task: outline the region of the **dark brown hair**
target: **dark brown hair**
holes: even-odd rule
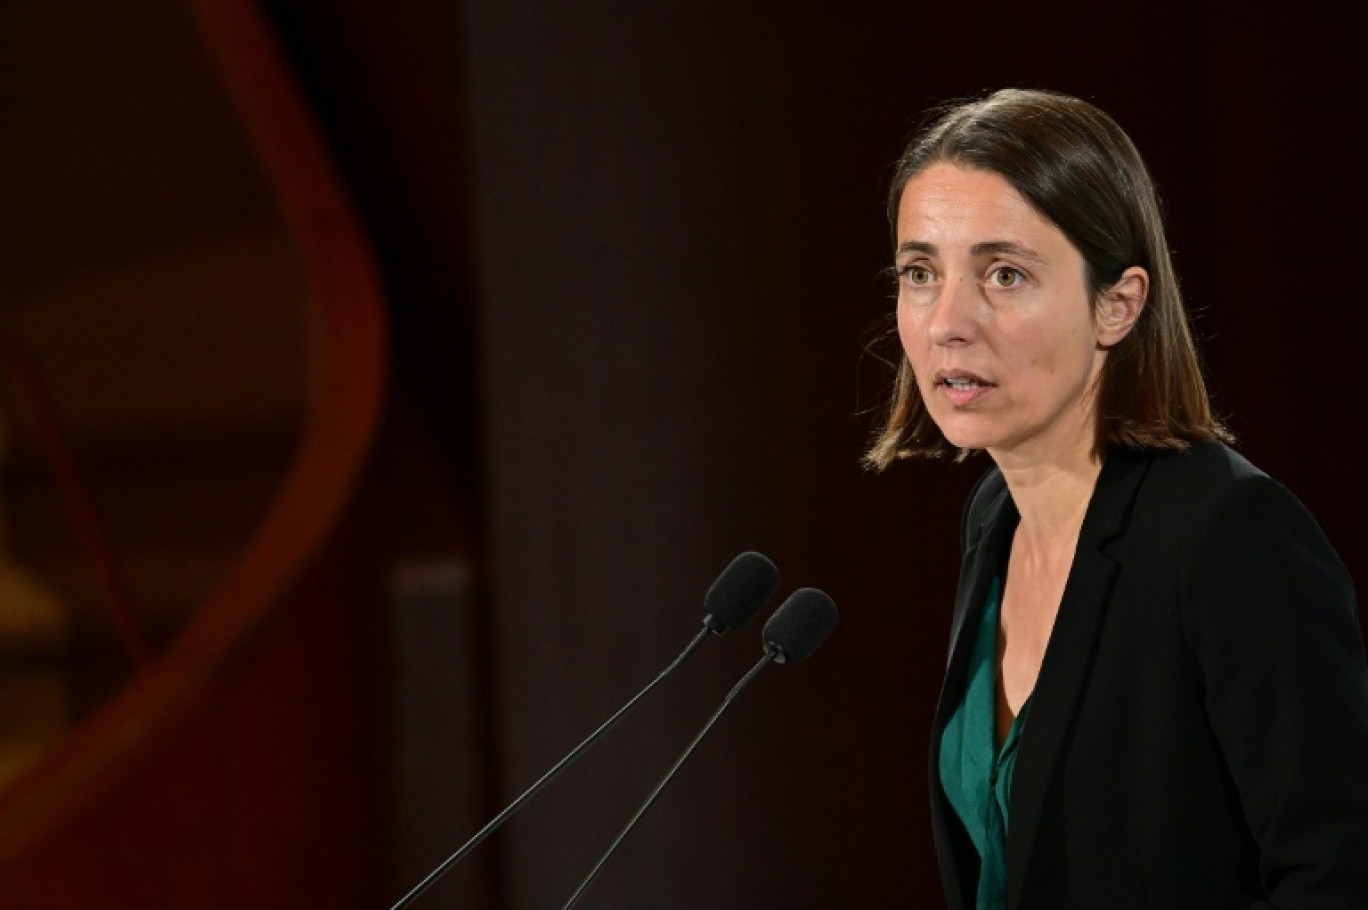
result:
[[[1088,296],[1095,301],[1131,266],[1143,267],[1149,275],[1149,296],[1130,332],[1107,353],[1099,378],[1095,450],[1099,455],[1114,446],[1181,449],[1194,442],[1231,439],[1229,433],[1213,415],[1168,248],[1155,189],[1141,157],[1127,135],[1107,114],[1081,99],[1045,91],[1007,89],[978,100],[952,106],[913,139],[898,162],[888,195],[888,215],[896,248],[896,225],[902,194],[908,182],[933,163],[944,162],[997,174],[1068,238],[1085,261]],[[865,457],[867,465],[881,470],[900,457],[937,456],[959,452],[933,422],[923,402],[906,355],[901,357],[887,418]]]

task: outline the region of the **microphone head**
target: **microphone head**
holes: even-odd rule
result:
[[[721,634],[729,629],[743,627],[772,596],[778,585],[779,573],[774,563],[767,557],[757,552],[748,551],[737,555],[712,584],[704,599],[705,611],[704,625],[715,634]]]
[[[814,588],[801,588],[794,592],[775,612],[764,626],[763,637],[765,649],[774,653],[776,662],[795,664],[807,659],[826,639],[837,625],[838,613],[833,601],[825,592]]]

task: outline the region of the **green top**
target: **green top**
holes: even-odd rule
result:
[[[995,577],[973,646],[963,696],[951,715],[942,736],[939,753],[939,767],[942,786],[953,809],[960,818],[981,858],[976,907],[980,910],[1003,910],[1006,905],[1006,846],[1010,795],[1016,754],[1029,703],[1023,705],[1000,748],[996,745],[995,704],[996,655],[999,624],[1001,581]]]

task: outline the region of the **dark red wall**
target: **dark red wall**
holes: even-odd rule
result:
[[[770,671],[734,710],[595,888],[597,906],[707,907],[931,905],[939,898],[925,807],[925,739],[943,661],[960,497],[983,465],[914,464],[874,478],[857,467],[887,377],[860,346],[890,313],[883,194],[890,163],[929,104],[1009,84],[1080,93],[1115,115],[1148,158],[1168,202],[1172,240],[1218,396],[1248,455],[1306,499],[1360,581],[1368,575],[1359,511],[1368,501],[1361,471],[1364,226],[1363,15],[1346,4],[1098,3],[548,3],[471,0],[462,3],[277,3],[276,15],[367,212],[394,290],[400,395],[422,418],[480,526],[491,590],[488,636],[479,649],[493,668],[487,753],[496,759],[499,799],[510,798],[663,666],[693,630],[703,589],[734,551],[752,546],[772,553],[784,570],[784,591],[805,583],[829,589],[844,612],[841,629],[808,666]],[[716,700],[759,652],[751,630],[712,644],[686,676],[488,846],[476,863],[499,863],[503,907],[535,907],[563,899]]]
[[[349,548],[356,538],[345,534],[292,590],[266,629],[252,638],[203,699],[197,699],[187,721],[146,739],[135,768],[72,814],[61,827],[0,868],[0,902],[16,908],[167,907],[224,910],[247,907],[378,907],[389,898],[390,839],[385,830],[392,816],[383,784],[390,760],[376,733],[386,730],[382,689],[384,652],[373,647],[386,634],[377,578]]]

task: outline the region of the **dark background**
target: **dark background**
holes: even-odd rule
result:
[[[355,202],[383,273],[391,366],[384,418],[349,508],[320,554],[203,700],[211,705],[159,740],[68,829],[0,864],[0,902],[29,906],[387,906],[664,667],[698,628],[704,591],[735,552],[758,548],[781,566],[781,598],[800,585],[827,589],[843,613],[837,633],[807,664],[765,670],[596,882],[581,907],[713,908],[934,906],[941,902],[926,810],[926,744],[947,641],[961,499],[987,463],[909,462],[877,476],[859,466],[890,384],[892,292],[885,192],[893,161],[930,106],[1011,85],[1077,93],[1114,115],[1145,154],[1165,200],[1171,240],[1220,411],[1248,456],[1307,502],[1357,579],[1365,579],[1362,358],[1368,254],[1363,6],[1346,3],[953,4],[524,0],[271,0],[261,3]],[[560,905],[720,699],[762,652],[754,627],[711,641],[668,686],[421,901],[419,907],[540,908]],[[135,41],[128,12],[75,4],[70,19],[85,45],[22,48],[71,99],[85,96],[81,60],[116,46],[124,58],[154,58],[191,27],[179,3],[140,3],[175,24]],[[205,178],[172,153],[139,171],[165,207],[199,211],[199,192],[251,222],[271,214],[264,185]],[[57,257],[63,224],[8,219],[12,264],[35,259],[19,241]],[[120,160],[72,139],[61,148],[118,195]],[[232,507],[237,493],[187,470],[185,500]],[[149,110],[148,150],[199,122]],[[107,234],[132,237],[140,207],[106,204]],[[213,81],[201,50],[186,46],[181,81]],[[221,156],[243,155],[233,141],[198,126]],[[28,158],[5,171],[14,187],[30,183]],[[202,444],[236,465],[240,454],[207,434]],[[147,484],[160,499],[183,498],[162,478]],[[150,90],[120,93],[133,110]],[[188,294],[186,322],[205,320]],[[294,425],[270,438],[284,452]]]
[[[939,900],[925,804],[925,744],[946,642],[960,500],[984,462],[910,464],[873,477],[858,466],[889,376],[863,346],[886,328],[891,308],[884,195],[891,162],[928,106],[1003,86],[1045,87],[1081,95],[1114,115],[1146,155],[1166,202],[1171,239],[1221,411],[1250,458],[1292,488],[1315,512],[1357,579],[1365,578],[1361,452],[1365,266],[1364,15],[1347,4],[1049,4],[494,2],[380,4],[276,3],[273,14],[370,224],[391,284],[398,400],[434,448],[476,531],[486,617],[468,645],[484,661],[482,753],[496,806],[520,790],[669,660],[693,628],[702,591],[736,550],[761,548],[781,564],[784,587],[823,586],[843,609],[841,629],[809,665],[769,671],[728,717],[595,886],[594,906],[715,907],[930,905]],[[727,687],[760,652],[750,629],[710,646],[680,680],[487,847],[491,855],[452,876],[484,877],[502,907],[548,906],[567,894]],[[466,836],[455,829],[432,863]]]

